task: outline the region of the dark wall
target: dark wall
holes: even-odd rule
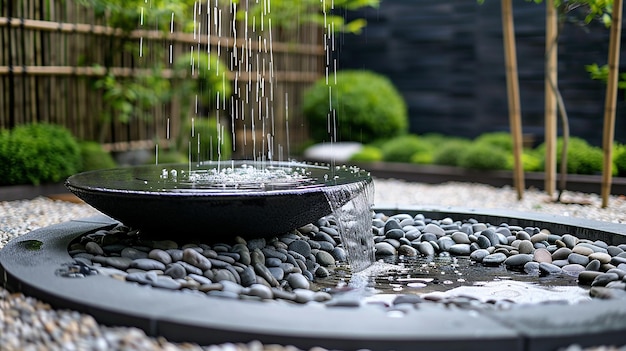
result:
[[[348,18],[361,17],[367,18],[368,24],[361,35],[341,35],[336,55],[341,69],[355,68],[372,70],[388,76],[402,93],[409,107],[411,131],[419,134],[433,132],[470,137],[489,131],[508,130],[508,113],[506,89],[500,1],[488,0],[481,6],[472,0],[382,0],[381,7],[347,14]],[[596,145],[601,145],[602,136],[605,84],[589,79],[584,65],[595,63],[606,64],[610,31],[599,24],[584,26],[568,23],[563,28],[559,43],[559,84],[570,120],[571,135],[584,138]],[[514,1],[514,12],[523,127],[523,133],[535,136],[537,142],[543,141],[544,91],[545,5],[522,1]],[[615,139],[626,143],[626,104],[623,90],[620,94]]]

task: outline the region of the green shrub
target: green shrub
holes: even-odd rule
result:
[[[178,149],[187,159],[191,150],[191,162],[226,160],[230,159],[232,152],[232,144],[230,132],[226,128],[222,128],[223,132],[218,130],[218,126],[216,118],[198,118],[194,120],[192,131],[192,122],[189,120],[183,124],[177,143]]]
[[[577,137],[570,137],[568,145],[567,156],[567,172],[571,174],[596,174],[602,172],[603,162],[603,153],[601,149],[597,147],[589,145],[585,140]],[[563,139],[559,138],[557,141],[557,158],[556,162],[558,171],[560,169],[561,155],[563,147]],[[545,169],[545,142],[537,147],[538,152],[540,152],[543,158],[542,161],[542,170]]]
[[[350,161],[363,162],[373,162],[382,161],[383,157],[382,151],[377,147],[367,145],[363,147],[360,151],[355,154],[351,156]]]
[[[522,155],[522,159],[523,169],[528,172],[536,172],[541,170],[543,166],[542,163],[542,157],[532,150],[524,150]]]
[[[509,162],[509,153],[501,148],[482,142],[473,142],[462,154],[459,159],[459,166],[470,169],[485,170],[502,170],[507,169]]]
[[[0,132],[0,184],[10,185],[31,183],[36,185],[48,182],[57,182],[81,170],[81,154],[79,145],[70,132],[63,127],[50,124],[35,123],[15,127],[13,130]]]
[[[232,93],[232,86],[228,77],[229,73],[227,66],[222,63],[218,57],[201,52],[197,53],[188,53],[181,56],[175,61],[174,66],[175,71],[180,75],[186,75],[189,77],[184,79],[182,87],[180,87],[177,93],[183,100],[185,105],[189,105],[198,94],[199,102],[208,107],[217,105],[217,98],[228,100]]]
[[[615,143],[614,146],[613,160],[615,167],[617,171],[617,175],[621,177],[626,176],[626,145]]]
[[[483,143],[497,147],[509,152],[513,153],[513,140],[511,134],[507,132],[492,132],[488,133],[484,133],[477,137],[474,141],[479,143]]]
[[[102,169],[115,168],[117,165],[110,153],[104,150],[100,144],[96,142],[88,141],[84,141],[79,143],[81,154],[82,165],[81,170],[86,171]]]
[[[410,134],[408,135],[400,136],[389,140],[383,144],[381,149],[384,161],[393,162],[411,162],[413,157],[420,157],[415,154],[432,154],[432,146],[425,141],[421,140],[417,135]]]
[[[385,77],[369,71],[359,71],[345,70],[337,73],[335,82],[332,76],[327,86],[325,77],[319,80],[305,93],[303,100],[303,112],[309,123],[312,138],[317,142],[330,141],[328,126],[328,116],[331,108],[336,112],[336,141],[355,141],[369,143],[375,140],[393,137],[406,133],[408,128],[407,107],[402,97],[390,80]]]
[[[438,165],[455,166],[459,166],[460,162],[460,158],[468,148],[471,144],[471,141],[466,139],[454,139],[448,141],[444,143],[434,151],[433,158],[433,163]]]
[[[179,151],[174,148],[163,150],[159,149],[158,154],[158,164],[163,164],[186,163],[190,160],[188,154],[183,154]],[[157,162],[155,153],[144,163],[147,164],[156,164]]]
[[[418,152],[412,155],[410,159],[410,162],[416,164],[432,164],[433,162],[433,155],[432,150],[428,150],[428,152]]]

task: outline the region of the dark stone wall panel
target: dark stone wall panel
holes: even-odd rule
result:
[[[368,24],[361,35],[342,35],[336,54],[340,68],[369,69],[388,76],[403,94],[409,108],[412,133],[434,132],[473,137],[488,131],[508,129],[508,116],[500,1],[488,0],[482,5],[466,0],[437,1],[427,0],[383,0],[379,9],[370,9],[347,14],[347,18],[362,17],[367,18]],[[559,84],[571,122],[571,133],[596,145],[601,145],[605,89],[604,83],[591,80],[584,66],[593,63],[603,64],[607,61],[609,38],[609,31],[598,23],[582,26],[569,22],[562,29],[559,44]],[[545,20],[545,6],[523,1],[514,1],[514,9],[523,127],[525,133],[534,135],[537,143],[543,140]],[[625,95],[620,91],[616,131],[616,140],[626,143],[626,118]],[[622,68],[626,59],[622,54]]]

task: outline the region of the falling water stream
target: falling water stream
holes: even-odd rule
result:
[[[200,52],[216,56],[221,62],[225,62],[233,74],[233,93],[230,98],[218,93],[214,102],[215,110],[208,113],[217,115],[217,168],[192,166],[192,151],[189,152],[189,166],[187,170],[163,169],[160,176],[160,185],[173,184],[177,191],[221,191],[272,190],[338,184],[335,162],[331,162],[327,172],[322,176],[317,171],[316,176],[324,179],[314,179],[297,168],[275,167],[273,161],[277,155],[280,161],[284,158],[283,150],[290,151],[289,140],[286,145],[275,145],[276,122],[274,118],[275,99],[274,90],[276,65],[274,60],[271,6],[268,0],[248,0],[240,3],[230,0],[195,1],[193,8],[193,38],[198,41],[189,47],[192,60],[188,74],[193,79],[199,78],[203,68],[223,77],[223,84],[227,84],[224,74],[209,63],[200,62]],[[343,185],[341,191],[323,191],[336,219],[351,267],[356,272],[369,267],[374,260],[374,250],[371,235],[371,209],[374,189],[371,182],[358,181],[344,184],[345,179],[338,182]],[[256,165],[230,166],[220,159],[225,130],[220,116],[230,115],[234,149],[236,144],[235,120],[250,124],[252,139],[251,158]],[[336,74],[337,62],[331,59],[334,48],[334,24],[326,18],[325,4],[322,0],[320,5],[324,15],[323,31],[325,78],[330,90],[334,80],[328,76]],[[200,142],[213,142],[209,138],[198,135],[193,123],[201,117],[198,94],[204,93],[196,91],[195,104],[191,118],[191,137],[198,140],[197,150],[199,154]],[[331,143],[335,142],[336,114],[329,103],[328,130]],[[259,4],[263,6],[259,16],[251,14],[247,10],[238,14],[240,10]],[[285,128],[289,136],[288,97],[285,93]],[[175,59],[173,47],[169,42],[167,49],[170,66]],[[140,26],[144,27],[144,12],[148,10],[150,5],[147,0],[141,10]],[[174,34],[175,18],[172,13],[169,32]],[[243,21],[243,37],[239,36],[237,21]],[[139,53],[142,57],[144,41],[141,37]],[[170,118],[166,127],[168,140],[170,137]],[[159,148],[158,143],[155,150],[157,165]],[[198,161],[213,162],[214,160],[203,160],[198,157]],[[261,132],[262,137],[257,139],[257,132]],[[244,148],[247,143],[244,132]],[[261,150],[257,150],[257,144],[261,145]],[[196,145],[189,145],[191,151]]]
[[[358,182],[357,183],[347,184],[342,192],[326,192],[326,196],[333,211],[333,215],[337,220],[337,224],[340,229],[340,234],[342,242],[346,251],[349,262],[353,272],[358,272],[363,270],[370,266],[375,260],[374,253],[374,244],[371,232],[371,208],[372,204],[374,187],[372,183]],[[339,205],[345,202],[341,198],[346,196],[352,199],[343,205]]]

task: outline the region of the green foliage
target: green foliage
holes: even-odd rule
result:
[[[196,118],[193,123],[189,119],[182,127],[180,136],[177,141],[178,149],[185,155],[191,155],[191,162],[226,160],[230,159],[232,152],[232,140],[229,132],[224,130],[223,126],[219,126],[221,130],[218,130],[218,124],[216,118]]]
[[[593,80],[599,80],[605,83],[608,81],[608,76],[609,70],[608,65],[599,66],[599,65],[595,63],[593,64],[584,66],[586,70],[590,75]],[[617,85],[618,89],[626,90],[626,73],[620,73],[619,76]]]
[[[585,16],[584,21],[586,24],[590,23],[595,19],[596,19],[603,23],[606,27],[610,27],[612,19],[613,0],[555,0],[555,6],[559,9],[561,13],[566,13],[581,7],[585,9]]]
[[[412,155],[410,159],[410,162],[416,164],[432,164],[433,162],[433,155],[432,150],[429,149],[427,152],[418,152]]]
[[[183,154],[174,148],[169,148],[171,149],[163,150],[159,149],[158,156],[158,164],[175,164],[186,163],[190,160],[188,154],[183,155]],[[152,155],[146,162],[145,164],[153,164],[157,163],[156,155]]]
[[[600,20],[608,28],[611,24],[613,4],[613,0],[555,0],[554,5],[562,16],[567,13],[573,10],[581,8],[585,9],[585,14],[584,23],[587,24],[596,19]],[[543,0],[525,0],[528,2],[532,2],[539,4],[543,2]],[[483,4],[486,0],[477,0],[478,4]]]
[[[481,143],[473,142],[460,157],[459,162],[459,166],[470,169],[485,170],[500,170],[507,169],[509,162],[509,153],[501,148],[493,146],[487,143]]]
[[[567,148],[567,172],[571,174],[597,174],[602,171],[603,163],[603,153],[600,148],[590,145],[583,139],[575,137],[570,137]],[[557,167],[560,167],[561,157],[563,146],[563,138],[559,138],[557,142],[557,159],[556,161]],[[545,144],[542,144],[537,147],[538,152],[543,155],[542,166],[542,171],[545,166]]]
[[[475,142],[488,144],[489,145],[500,148],[508,152],[513,152],[513,139],[510,133],[506,132],[491,132],[487,133],[484,133],[475,139]]]
[[[81,171],[88,171],[102,169],[115,168],[117,165],[110,153],[104,150],[100,144],[96,142],[84,141],[79,143],[81,155],[82,164]]]
[[[350,161],[361,162],[377,162],[383,160],[383,154],[379,147],[369,145],[365,145],[360,151],[355,154],[351,156]]]
[[[522,157],[522,161],[523,169],[528,172],[537,172],[541,170],[543,166],[542,156],[537,153],[536,151],[532,150],[524,150]],[[513,167],[510,168],[513,169]]]
[[[12,131],[3,130],[0,134],[0,184],[6,185],[23,184],[31,183],[36,185],[48,182],[57,182],[81,170],[81,157],[80,148],[77,142],[69,131],[63,127],[50,124],[32,124],[17,126]]]
[[[106,19],[109,26],[121,29],[125,32],[130,32],[137,29],[143,24],[151,29],[157,28],[162,31],[169,31],[172,15],[177,20],[190,17],[189,14],[193,7],[195,0],[151,0],[147,2],[144,0],[78,0],[82,5],[92,8],[97,17]]]
[[[453,139],[441,145],[434,151],[433,158],[433,163],[438,165],[455,166],[459,166],[461,157],[471,144],[471,141],[466,139]]]
[[[391,139],[384,143],[381,149],[384,161],[393,162],[411,162],[414,157],[420,157],[416,154],[432,154],[432,146],[414,134],[408,134]]]
[[[613,156],[613,160],[615,167],[617,170],[617,175],[622,177],[626,176],[626,145],[615,143],[614,147]]]
[[[144,52],[142,56],[150,56],[151,60],[137,60],[133,68],[146,69],[152,72],[131,79],[118,77],[107,69],[115,65],[115,56],[123,52],[128,54],[132,57],[140,57],[138,50],[140,46],[129,35],[131,31],[140,29],[147,30],[158,30],[166,33],[170,33],[172,19],[184,29],[191,20],[191,15],[195,0],[152,0],[148,2],[144,0],[79,0],[80,4],[93,10],[96,17],[103,20],[109,26],[121,30],[124,35],[120,37],[108,37],[109,42],[105,54],[104,62],[89,62],[88,57],[83,57],[82,64],[96,67],[105,66],[106,74],[94,81],[94,89],[102,91],[104,103],[108,107],[100,116],[106,124],[115,120],[126,124],[134,118],[143,118],[148,121],[152,120],[147,110],[168,102],[171,97],[171,90],[169,81],[162,76],[162,66],[153,62],[163,62],[166,53],[162,47],[151,45],[141,46]],[[104,139],[104,128],[100,138]]]
[[[303,24],[312,23],[321,26],[329,26],[339,32],[360,33],[362,29],[367,23],[364,19],[359,18],[347,23],[343,16],[335,14],[334,10],[342,9],[347,10],[356,10],[360,8],[367,7],[377,8],[381,0],[335,0],[331,1],[309,0],[272,0],[269,7],[265,2],[258,2],[250,5],[250,9],[247,12],[247,20],[249,24],[254,22],[268,28],[271,20],[272,27],[276,27],[288,31],[295,30],[299,25]],[[238,10],[237,19],[241,21],[245,20],[246,16],[246,8]],[[241,0],[234,0],[235,3],[241,3]]]
[[[167,101],[171,98],[170,88],[170,84],[168,80],[161,77],[159,72],[155,71],[152,75],[139,76],[134,79],[129,79],[119,78],[110,73],[95,81],[94,87],[103,91],[103,99],[105,103],[111,109],[105,109],[102,116],[104,121],[109,122],[115,118],[122,123],[128,123],[135,117],[142,117],[148,118],[146,111]]]
[[[402,97],[393,85],[389,79],[373,72],[345,70],[337,73],[336,84],[332,78],[328,85],[324,78],[317,81],[310,89],[306,91],[303,100],[303,113],[309,122],[312,138],[317,142],[329,141],[328,124],[329,114],[331,109],[336,112],[336,141],[356,141],[368,143],[378,139],[389,138],[406,133],[408,125],[407,107]]]
[[[230,72],[226,65],[221,62],[218,57],[201,52],[183,54],[174,62],[174,69],[178,76],[183,76],[191,77],[183,80],[183,85],[176,91],[185,106],[189,106],[192,99],[198,94],[199,100],[205,107],[214,107],[217,103],[217,99],[228,99],[232,93],[231,81],[228,77]]]

